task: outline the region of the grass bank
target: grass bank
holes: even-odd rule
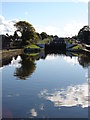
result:
[[[15,55],[19,55],[23,53],[23,49],[12,49],[8,50],[0,50],[0,57],[2,60],[5,59],[15,56]]]
[[[27,53],[31,53],[35,52],[35,53],[40,51],[40,47],[34,44],[30,45],[28,45],[24,47],[24,52]]]

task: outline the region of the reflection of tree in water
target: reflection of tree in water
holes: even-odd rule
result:
[[[86,69],[89,65],[90,67],[90,54],[84,54],[86,53],[83,54],[79,56],[78,57],[79,64],[85,68],[86,66]]]
[[[80,52],[82,53],[74,52],[67,52],[65,53],[61,51],[46,51],[45,55],[46,53],[46,57],[48,55],[54,55],[52,54],[56,55],[63,56],[61,55],[68,57],[68,56],[72,58],[73,57],[78,57],[78,61],[80,65],[84,68],[88,68],[86,67],[90,66],[90,53],[82,52],[84,53]]]
[[[21,55],[22,60],[21,65],[21,67],[20,68],[16,68],[16,70],[14,74],[14,76],[18,77],[20,79],[24,79],[24,80],[31,75],[33,75],[31,74],[35,71],[36,67],[35,60],[32,58],[26,55]]]
[[[38,54],[35,55],[34,53],[33,56],[29,54],[29,55],[24,54],[22,55],[21,56],[22,59],[21,66],[20,68],[16,68],[16,70],[14,74],[14,76],[15,76],[20,79],[24,79],[24,80],[31,75],[32,75],[36,68],[35,60],[39,60],[40,58]],[[78,59],[80,65],[84,67],[84,68],[89,66],[90,64],[90,54],[80,53],[82,54],[79,54],[77,55]],[[72,56],[73,58],[73,55]]]

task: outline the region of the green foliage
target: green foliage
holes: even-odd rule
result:
[[[15,24],[15,25],[17,29],[17,31],[19,31],[21,33],[22,45],[26,45],[32,43],[36,43],[39,38],[38,37],[38,36],[35,31],[34,27],[32,26],[33,25],[25,21],[20,21]]]
[[[31,59],[31,57],[26,55],[22,55],[21,58],[22,58],[21,67],[20,68],[16,68],[16,71],[14,72],[14,76],[18,77],[17,78],[22,80],[26,80],[26,78],[32,75],[36,68],[36,66],[35,61]]]
[[[80,45],[79,45],[75,46],[71,49],[77,50],[82,48],[81,47]]]
[[[35,32],[35,30],[33,26],[31,26],[33,25],[25,21],[20,21],[18,22],[14,25],[18,28],[16,29],[22,33],[25,31],[26,32],[27,31],[31,32]]]
[[[37,34],[39,40],[43,40],[42,39],[41,35],[37,32],[36,34]]]
[[[29,45],[24,48],[36,49],[40,49],[40,47],[36,45]]]
[[[71,37],[74,39],[77,39],[79,37],[75,35],[76,36]]]
[[[40,51],[40,47],[36,45],[29,45],[25,47],[24,48],[24,52],[26,53],[30,53],[28,54],[32,53],[36,53]]]
[[[81,29],[80,30],[78,34],[78,37],[81,42],[88,43],[90,44],[90,37],[89,39],[90,33],[90,27],[89,26],[85,26]]]
[[[39,55],[39,52],[35,53],[26,54],[30,57],[34,57]]]
[[[42,38],[42,40],[49,37],[48,36],[45,32],[43,32],[40,34]]]
[[[21,40],[21,46],[23,46],[39,43],[44,44],[50,41],[53,37],[53,35],[47,35],[47,33],[43,32],[40,34],[39,33],[34,30],[36,29],[32,26],[33,25],[25,21],[21,21],[17,22],[14,26],[16,26],[17,30],[14,32],[14,36],[13,36],[15,41],[16,39]],[[17,32],[18,33],[19,31],[21,36],[18,36]]]
[[[72,39],[67,39],[68,43],[71,44],[72,44]]]
[[[14,37],[15,39],[18,38],[18,35],[16,31],[14,33]]]

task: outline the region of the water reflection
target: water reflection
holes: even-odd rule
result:
[[[52,53],[48,52],[48,54],[46,51],[46,53],[43,51],[39,52],[41,53],[27,54],[23,54],[19,56],[16,57],[16,56],[9,60],[9,58],[7,59],[7,63],[9,63],[11,67],[12,66],[16,67],[16,69],[14,73],[14,76],[18,77],[16,78],[23,80],[21,79],[25,80],[31,75],[32,75],[36,68],[36,63],[34,62],[40,60],[38,59],[52,60],[56,60],[56,58],[62,56],[60,57],[64,57],[64,60],[68,63],[73,64],[71,65],[75,65],[79,63],[83,68],[88,68],[86,67],[90,66],[90,54],[84,53],[70,53],[72,52],[68,53],[70,52],[62,53]],[[11,64],[8,62],[12,61],[11,62]],[[5,64],[6,66],[6,63]]]
[[[36,117],[37,115],[37,113],[33,107],[30,111],[30,113],[32,117]]]
[[[10,66],[13,66],[17,68],[21,67],[21,63],[20,63],[22,60],[20,56],[18,56],[15,60],[15,57],[13,57],[11,62]]]
[[[63,54],[57,54],[59,55],[55,54],[46,54],[45,56],[43,52],[42,54],[40,53],[36,54],[33,54],[35,55],[31,54],[30,55],[28,54],[22,54],[20,57],[19,55],[15,61],[13,57],[13,59],[11,63],[11,65],[15,65],[14,66],[16,65],[17,67],[14,73],[14,77],[15,75],[18,79],[25,80],[30,76],[32,75],[36,68],[36,63],[34,62],[40,59],[53,60],[55,60],[57,57],[62,56],[60,57],[64,56],[64,60],[69,63],[73,65],[75,65],[79,63],[81,66],[85,68],[89,66],[90,64],[90,54],[83,54],[69,53],[65,54],[67,55]],[[43,56],[45,57],[42,57]]]
[[[36,60],[32,59],[26,55],[22,54],[24,55],[21,55],[21,59],[22,59],[21,63],[21,67],[17,68],[16,69],[14,73],[14,76],[18,77],[17,78],[26,80],[26,78],[30,76],[30,74],[31,76],[34,71],[35,71],[36,67],[35,61]]]
[[[17,57],[13,58],[10,64],[3,69],[3,98],[3,107],[6,111],[8,109],[7,108],[13,113],[14,117],[19,117],[17,118],[23,117],[36,118],[47,117],[51,118],[55,117],[59,118],[60,117],[67,117],[65,118],[72,117],[87,117],[88,115],[87,109],[88,105],[88,85],[86,80],[87,76],[86,69],[83,69],[83,67],[88,66],[90,62],[89,59],[90,56],[86,54],[69,53],[63,54],[45,54],[35,53],[33,54],[23,54]],[[19,81],[19,82],[15,79],[24,80],[25,80],[28,78],[31,80],[23,81]],[[82,60],[84,56],[86,59]],[[75,65],[77,66],[72,66]],[[69,115],[68,113],[69,110]]]
[[[85,68],[88,68],[86,67],[90,66],[90,54],[82,54],[78,56],[78,58],[79,64]]]
[[[78,59],[79,58],[75,57],[70,58],[72,57],[66,57],[65,55],[64,59],[65,61],[73,65],[75,65],[79,63]]]
[[[90,53],[82,52],[84,53],[78,53],[74,52],[76,53],[71,52],[61,53],[55,53],[57,52],[52,53],[48,52],[49,53],[45,53],[45,57],[46,55],[45,59],[48,60],[52,60],[57,59],[55,58],[60,56],[65,58],[64,59],[65,61],[74,65],[79,63],[83,68],[88,68],[89,65],[90,67]]]
[[[40,92],[39,96],[41,99],[41,97],[52,102],[53,102],[54,106],[57,107],[65,106],[66,107],[81,106],[83,108],[88,107],[88,84],[85,83],[85,84],[73,86],[69,86],[65,89],[56,89],[51,91],[53,92],[49,92],[47,89]]]

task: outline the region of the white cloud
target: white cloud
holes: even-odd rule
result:
[[[10,66],[13,66],[17,68],[21,67],[21,63],[20,63],[22,60],[20,56],[18,56],[15,60],[15,57],[13,57],[11,62]]]
[[[2,16],[0,16],[0,24],[4,23],[2,22],[5,21],[4,17]]]
[[[61,37],[71,37],[78,34],[79,30],[85,25],[87,24],[81,22],[75,21],[70,21],[70,23],[68,23],[62,27],[60,26],[49,25],[45,26],[43,25],[39,25],[37,26],[36,24],[35,28],[37,32],[41,33],[42,32],[46,32],[48,34],[53,35],[57,35]],[[13,35],[13,34],[16,29],[16,27],[14,27],[14,24],[20,20],[16,20],[18,19],[8,21],[6,20],[5,19],[3,16],[0,16],[0,34],[4,34],[8,33],[9,35]],[[25,12],[26,16],[28,13],[29,12]]]
[[[37,113],[33,107],[30,111],[32,117],[36,117],[37,115]]]
[[[35,26],[37,32],[42,33],[40,32],[45,32],[51,35],[61,34],[60,33],[60,29],[58,27],[54,26],[47,25],[49,26],[37,25],[39,26]]]
[[[69,63],[73,65],[78,64],[78,58],[76,57],[70,58],[72,57],[65,56],[64,59],[67,63]]]
[[[78,34],[79,30],[84,26],[87,24],[85,23],[84,23],[76,21],[70,21],[70,23],[68,23],[62,27],[58,26],[55,26],[51,25],[53,26],[48,25],[50,26],[45,26],[41,25],[35,26],[37,32],[41,33],[42,32],[46,32],[48,34],[53,35],[57,35],[61,37],[71,37]]]
[[[53,102],[55,107],[59,107],[63,106],[68,107],[77,106],[79,105],[83,108],[88,107],[88,83],[87,85],[86,83],[81,85],[71,86],[67,87],[67,89],[57,89],[53,91],[55,92],[51,92],[49,93],[47,89],[47,91],[45,90],[46,91],[41,91],[39,96],[45,98],[45,99],[50,101]]]
[[[40,104],[40,107],[39,107],[42,112],[44,109],[44,104]]]
[[[57,56],[53,54],[54,55],[48,55],[46,56],[46,60],[51,60],[49,61],[53,60],[56,60],[59,56],[57,54]]]
[[[72,36],[77,35],[79,31],[85,24],[80,22],[74,21],[73,21],[69,23],[64,27],[64,32],[66,36]]]
[[[17,19],[8,21],[9,20],[4,20],[6,19],[2,16],[0,16],[0,34],[4,34],[8,33],[9,35],[13,35],[13,34],[16,29],[16,27],[14,27],[14,25],[18,20]]]

